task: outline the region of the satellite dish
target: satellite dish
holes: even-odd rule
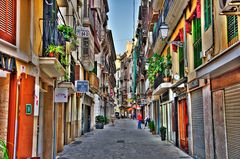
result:
[[[174,77],[175,80],[179,80],[180,78],[181,77],[177,74],[175,74]]]

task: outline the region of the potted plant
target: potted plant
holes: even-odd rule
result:
[[[166,57],[166,62],[164,64],[164,76],[163,81],[166,82],[170,82],[171,80],[171,74],[172,62],[170,53],[168,53]]]
[[[58,25],[58,29],[62,34],[63,32],[63,38],[64,36],[65,41],[69,41],[75,37],[77,35],[74,33],[74,29],[70,26],[65,25],[61,24],[62,25]]]
[[[64,50],[63,46],[55,46],[57,45],[50,44],[47,49],[46,48],[45,54],[50,57],[58,57],[60,54],[60,56],[64,55]]]
[[[104,119],[104,123],[107,124],[109,123],[109,120],[105,115]]]
[[[162,141],[166,140],[166,130],[167,128],[162,126],[160,129],[161,137]]]
[[[97,129],[103,129],[104,128],[104,124],[105,120],[103,115],[99,115],[95,117],[96,121],[95,119],[96,125],[95,124],[96,128]]]
[[[4,140],[0,139],[0,152],[4,153],[3,154],[3,157],[2,155],[3,159],[8,159],[9,158],[8,155],[8,151],[6,143]]]

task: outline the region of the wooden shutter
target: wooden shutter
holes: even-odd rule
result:
[[[236,16],[227,16],[227,25],[228,43],[229,46],[236,42],[237,40],[238,42],[238,17]]]
[[[179,47],[179,74],[180,78],[184,77],[184,58],[183,51],[183,47]]]
[[[209,27],[211,23],[212,17],[211,18],[212,14],[212,4],[211,0],[204,0],[204,10],[205,24],[205,29],[206,31]]]
[[[16,0],[0,0],[0,38],[15,45],[16,43]]]
[[[196,68],[202,64],[202,60],[200,56],[200,54],[202,51],[202,44],[201,29],[201,19],[199,19],[195,18],[193,21],[193,30],[195,31],[193,31],[194,51],[194,68]]]

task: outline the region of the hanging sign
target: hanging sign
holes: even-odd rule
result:
[[[55,88],[55,103],[67,103],[68,99],[68,89],[66,88]]]
[[[89,92],[89,81],[85,80],[78,80],[76,81],[75,82],[75,86],[77,94],[78,93],[85,93]]]
[[[90,29],[87,27],[78,26],[76,29],[76,34],[79,38],[88,37],[89,37],[90,33]]]

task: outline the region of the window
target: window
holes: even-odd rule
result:
[[[236,16],[227,16],[227,34],[228,44],[229,46],[236,42],[237,40],[238,42],[238,17]]]
[[[179,74],[180,78],[184,77],[184,52],[183,54],[184,50],[183,47],[179,47],[179,51],[178,49],[179,53]]]
[[[193,40],[194,44],[193,42],[194,48],[194,68],[196,68],[202,64],[202,60],[200,56],[202,51],[202,45],[201,30],[201,19],[195,18],[193,21]]]
[[[16,43],[16,0],[0,0],[0,39],[6,40],[6,41],[11,43],[15,45]]]
[[[207,30],[210,26],[212,22],[212,14],[211,16],[212,12],[212,0],[204,0],[204,10],[205,24],[205,30]]]

